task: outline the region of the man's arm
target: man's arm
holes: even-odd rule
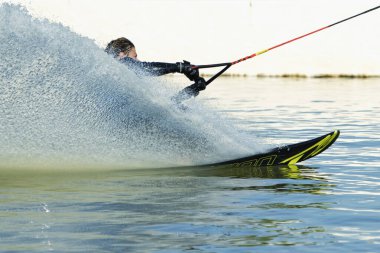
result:
[[[183,73],[192,81],[199,77],[199,70],[192,68],[192,65],[188,62],[184,61],[183,63],[179,62],[175,63],[151,62],[146,62],[138,61],[129,57],[124,58],[119,60],[125,64],[131,69],[136,72],[140,74],[147,75],[159,76],[171,73]]]

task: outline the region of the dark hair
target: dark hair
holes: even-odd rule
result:
[[[117,57],[121,52],[128,54],[131,49],[135,47],[133,43],[131,41],[124,37],[121,37],[108,43],[107,47],[105,48],[105,52],[112,55],[113,57]]]

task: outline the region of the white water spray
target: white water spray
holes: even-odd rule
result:
[[[243,155],[258,148],[256,143],[247,143],[246,138],[212,111],[195,100],[192,109],[184,112],[175,108],[169,98],[177,91],[171,86],[158,80],[138,77],[124,66],[108,56],[91,40],[75,33],[60,24],[34,18],[22,7],[9,4],[1,4],[0,12],[0,167],[69,166],[115,168],[144,167],[187,165],[214,162]]]

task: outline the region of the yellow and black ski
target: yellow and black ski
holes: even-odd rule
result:
[[[266,153],[258,154],[250,156],[232,160],[212,164],[204,165],[209,167],[216,166],[246,167],[259,167],[266,166],[289,165],[298,163],[313,157],[319,154],[325,150],[333,144],[339,136],[340,132],[341,131],[338,130],[314,139],[307,141],[275,148]]]

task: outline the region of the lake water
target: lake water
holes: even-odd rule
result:
[[[21,170],[3,169],[0,174],[0,252],[42,252],[46,251],[69,252],[319,252],[377,252],[380,246],[380,133],[380,105],[379,101],[380,79],[266,79],[227,77],[215,81],[197,98],[223,115],[254,141],[255,136],[272,144],[289,144],[313,138],[336,129],[341,129],[341,136],[334,145],[320,155],[298,166],[264,169],[229,169],[219,170],[210,168],[174,169],[132,169],[62,170],[30,168]]]

